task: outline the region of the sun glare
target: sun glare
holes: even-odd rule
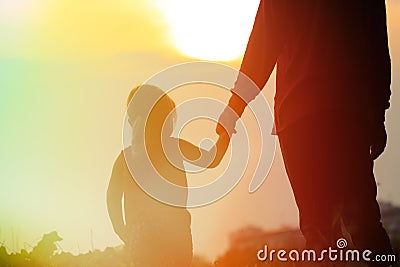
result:
[[[28,15],[34,12],[38,5],[35,1],[29,0],[0,0],[0,22],[3,21],[8,23],[13,22],[15,21],[13,20],[19,20],[23,19]]]
[[[235,59],[239,57],[244,53],[249,35],[252,27],[259,2],[259,0],[248,0],[244,1],[232,0],[204,0],[200,1],[196,0],[155,0],[165,16],[166,22],[169,27],[172,41],[176,48],[182,53],[191,57],[206,60],[214,60],[227,61]]]

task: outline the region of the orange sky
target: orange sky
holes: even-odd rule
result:
[[[57,230],[64,239],[61,243],[64,250],[76,253],[90,250],[90,231],[92,228],[95,247],[99,249],[120,244],[111,227],[105,205],[105,194],[112,165],[122,146],[121,136],[125,99],[130,89],[165,68],[175,64],[193,60],[180,51],[172,34],[173,30],[159,1],[136,0],[92,1],[64,0],[60,1],[38,0],[15,0],[13,5],[2,1],[0,7],[0,69],[3,74],[0,84],[0,120],[2,131],[0,145],[2,149],[0,164],[0,239],[11,249],[23,247],[23,241],[33,245],[43,233]],[[277,228],[283,225],[297,225],[297,212],[284,171],[279,150],[271,171],[264,186],[252,196],[247,193],[250,176],[246,176],[232,193],[220,201],[208,206],[191,210],[193,221],[192,226],[195,252],[204,254],[211,258],[224,251],[229,232],[250,224],[256,224],[266,228]],[[397,89],[400,85],[400,20],[400,2],[388,1],[389,34],[393,68],[393,85],[392,106],[387,115],[387,124],[389,139],[387,151],[376,163],[377,178],[380,184],[378,197],[400,204],[398,191],[400,187],[398,161],[400,155],[400,124],[400,96]],[[266,97],[272,101],[274,78],[266,86]],[[19,247],[12,242],[11,227],[18,237]],[[240,59],[224,63],[237,68],[240,63]],[[240,18],[251,22],[253,18],[251,14]],[[242,40],[248,37],[243,33]]]

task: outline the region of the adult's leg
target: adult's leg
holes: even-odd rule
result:
[[[336,240],[342,236],[340,228],[340,220],[343,219],[352,237],[354,244],[359,248],[364,248],[368,246],[389,253],[391,249],[388,237],[380,222],[379,208],[376,199],[376,185],[372,170],[372,162],[369,157],[368,133],[362,120],[357,120],[335,114],[317,114],[299,121],[279,134],[279,138],[286,169],[295,197],[299,211],[301,231],[305,237],[307,247],[316,249],[336,246]]]
[[[350,128],[352,138],[352,149],[348,151],[348,158],[351,160],[346,167],[350,175],[345,187],[346,191],[345,195],[346,203],[343,207],[342,216],[346,229],[350,233],[353,242],[357,249],[361,251],[368,249],[374,253],[369,256],[372,260],[376,254],[390,255],[394,255],[388,235],[382,225],[381,220],[380,208],[376,199],[377,195],[377,188],[375,178],[373,172],[373,161],[371,160],[370,153],[367,127],[361,124],[359,127],[357,124]],[[367,266],[390,266],[391,262],[372,262]]]
[[[338,138],[337,134],[338,130],[336,126],[326,122],[327,118],[321,114],[308,117],[292,125],[279,134],[279,139],[286,170],[295,198],[299,213],[300,228],[306,240],[306,247],[317,249],[327,248],[334,245],[335,241],[341,236],[340,225],[340,211],[343,204],[343,195],[341,178],[340,174],[341,170],[339,166],[344,159],[342,143]]]

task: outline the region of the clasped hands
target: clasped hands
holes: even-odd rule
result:
[[[209,149],[204,149],[194,145],[191,143],[183,139],[179,139],[179,147],[181,152],[186,159],[191,163],[198,166],[206,168],[214,168],[218,166],[222,160],[229,146],[230,140],[232,134],[236,133],[235,128],[236,123],[238,116],[233,112],[231,108],[227,107],[222,113],[220,117],[215,130],[219,137],[217,141],[214,146]]]

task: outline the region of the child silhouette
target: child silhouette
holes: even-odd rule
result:
[[[199,166],[211,168],[217,166],[226,152],[229,142],[222,142],[227,138],[220,138],[212,149],[206,151],[182,139],[171,137],[176,117],[175,102],[159,88],[149,85],[141,85],[132,90],[127,101],[127,111],[128,121],[132,129],[132,144],[120,153],[114,164],[107,193],[107,203],[109,215],[114,229],[118,236],[124,241],[126,254],[131,265],[144,267],[149,266],[177,266],[181,267],[190,266],[192,257],[191,216],[185,207],[176,207],[161,202],[144,192],[132,175],[130,168],[143,168],[141,173],[147,177],[140,177],[151,183],[155,173],[171,183],[187,189],[186,174],[182,164],[184,160]],[[187,190],[175,197],[179,203],[187,202]],[[148,105],[152,106],[150,113],[145,115]],[[146,160],[150,161],[152,165],[146,165]],[[122,207],[122,198],[125,203]]]

